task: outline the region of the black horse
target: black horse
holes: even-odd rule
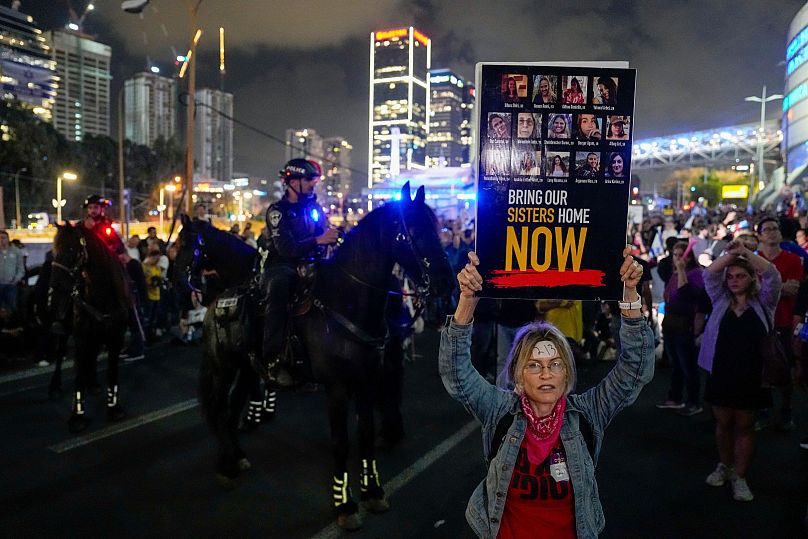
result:
[[[122,419],[125,413],[118,399],[119,357],[123,344],[131,302],[124,270],[118,259],[95,233],[79,225],[66,224],[58,226],[53,247],[53,258],[48,295],[48,303],[53,323],[52,331],[57,335],[64,333],[66,327],[72,327],[75,344],[75,369],[76,377],[73,407],[69,422],[70,432],[79,432],[85,429],[88,423],[85,410],[85,395],[94,383],[97,357],[102,345],[106,347],[108,355],[107,386],[107,418],[114,421]]]
[[[451,289],[454,275],[440,243],[435,215],[425,203],[423,187],[419,188],[413,201],[408,183],[401,191],[401,201],[389,203],[371,212],[348,234],[332,258],[319,264],[313,295],[313,307],[304,314],[292,317],[293,330],[300,340],[315,379],[326,387],[335,468],[331,493],[339,526],[354,530],[360,526],[357,505],[350,493],[347,468],[349,448],[348,419],[350,402],[354,400],[358,417],[359,453],[362,463],[361,500],[368,510],[380,513],[389,507],[382,488],[374,456],[374,429],[373,406],[387,329],[385,310],[388,298],[401,292],[388,289],[393,265],[398,263],[422,291]],[[243,391],[238,391],[239,379],[252,369],[245,353],[221,353],[224,348],[213,314],[215,309],[209,309],[205,322],[205,358],[200,377],[200,400],[203,411],[220,444],[217,472],[231,479],[249,465],[237,440],[237,416],[244,404]],[[238,251],[216,241],[226,235],[203,225],[203,232],[183,231],[180,236],[182,246],[176,262],[179,268],[190,268],[207,256],[208,264],[218,257],[233,272],[241,256]],[[248,275],[254,261],[245,256],[241,262],[244,276]]]

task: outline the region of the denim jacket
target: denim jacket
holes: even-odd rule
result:
[[[643,318],[623,318],[620,333],[623,348],[619,361],[600,383],[582,394],[569,394],[560,434],[573,487],[577,536],[581,539],[595,537],[604,529],[605,522],[595,478],[595,469],[605,428],[620,410],[634,402],[643,386],[652,379],[654,367],[654,341],[651,329]],[[482,425],[483,454],[487,458],[497,424],[505,414],[515,414],[515,420],[504,439],[501,448],[488,467],[487,476],[474,491],[467,506],[466,519],[478,537],[492,539],[497,536],[514,467],[526,428],[526,421],[516,394],[491,385],[473,367],[470,360],[472,325],[459,325],[450,318],[442,332],[439,356],[439,370],[444,385],[451,396],[462,404]],[[580,420],[589,421],[594,439],[594,463],[579,427]]]

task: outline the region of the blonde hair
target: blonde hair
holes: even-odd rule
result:
[[[505,389],[514,389],[521,385],[523,369],[531,359],[533,349],[538,342],[544,340],[551,341],[559,352],[559,358],[565,366],[566,376],[564,391],[564,395],[568,395],[575,387],[577,377],[572,350],[565,336],[554,325],[544,322],[535,322],[524,326],[518,330],[504,367],[498,378],[498,386]]]

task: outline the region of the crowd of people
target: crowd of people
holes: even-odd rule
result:
[[[434,327],[443,326],[446,315],[454,314],[444,328],[440,354],[441,375],[447,390],[483,422],[485,457],[496,463],[469,502],[468,520],[480,536],[495,536],[499,530],[516,537],[531,519],[539,519],[566,536],[596,534],[604,526],[593,474],[571,475],[565,462],[597,461],[600,437],[609,417],[637,398],[641,387],[653,377],[654,349],[661,342],[663,351],[659,364],[672,369],[666,398],[655,407],[691,418],[703,413],[708,402],[715,421],[716,467],[704,479],[709,486],[730,485],[734,499],[743,503],[755,499],[746,477],[753,460],[756,432],[766,428],[793,430],[792,389],[806,384],[803,367],[808,350],[808,331],[801,331],[808,317],[808,214],[790,207],[781,212],[748,214],[733,208],[706,208],[701,204],[677,215],[652,215],[628,228],[628,242],[619,276],[628,285],[621,302],[475,298],[482,281],[476,269],[475,222],[467,213],[439,221],[439,235],[445,254],[458,276],[458,286],[451,296],[432,298],[423,318]],[[174,251],[151,226],[145,238],[131,236],[117,255],[127,270],[136,296],[125,359],[143,358],[145,347],[178,326],[182,335],[181,305],[171,286]],[[7,232],[0,229],[0,340],[15,339],[31,315],[35,321],[40,294],[27,290],[24,249],[13,245]],[[268,311],[263,357],[255,360],[262,371],[276,370],[284,331],[287,298],[278,295]],[[282,223],[293,221],[281,202],[268,211],[266,228],[256,237],[249,222],[229,231],[254,247],[278,246]],[[772,388],[763,378],[763,345],[769,337],[777,338],[790,363],[792,381]],[[576,365],[588,360],[617,361],[609,379],[582,395],[574,395]],[[535,481],[552,481],[555,489],[572,482],[566,496],[525,503],[521,486],[510,479],[518,472],[536,476]],[[266,272],[271,283],[288,291],[296,274],[291,261],[277,255]],[[307,197],[319,172],[286,166],[291,193]],[[335,244],[339,234],[324,222],[317,221],[304,246],[307,252]],[[578,433],[595,438],[594,450],[571,449],[561,442]],[[622,376],[642,381],[627,392],[616,391]],[[509,447],[500,452],[496,433],[512,432]],[[572,493],[586,496],[587,504],[573,504]],[[197,219],[206,220],[205,207],[197,207]],[[52,357],[38,357],[44,367]],[[494,506],[483,501],[500,498]],[[808,437],[799,446],[808,450]],[[570,128],[559,123],[559,133]]]

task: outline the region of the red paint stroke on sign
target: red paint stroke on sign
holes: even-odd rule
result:
[[[492,271],[488,280],[488,284],[496,288],[548,287],[575,286],[605,287],[603,280],[605,273],[599,270],[589,270],[585,269],[577,272],[567,271],[549,270],[541,272],[512,270],[513,271],[496,270]]]

